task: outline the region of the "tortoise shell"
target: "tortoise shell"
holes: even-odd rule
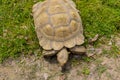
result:
[[[35,30],[37,34],[37,36],[39,40],[39,44],[44,48],[42,49],[49,50],[59,50],[64,47],[69,48],[71,48],[75,46],[76,45],[80,45],[84,43],[83,29],[81,19],[76,8],[74,3],[70,0],[45,0],[43,3],[39,2],[33,6],[33,15],[35,27]]]

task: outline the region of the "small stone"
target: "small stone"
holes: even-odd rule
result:
[[[48,80],[48,76],[49,77],[48,73],[44,73],[43,75],[45,80]]]
[[[96,54],[98,54],[98,55],[102,53],[102,49],[100,48],[94,48],[94,47],[89,45],[86,52],[87,56],[90,57]]]
[[[89,42],[89,43],[93,43],[94,42],[98,39],[99,35],[97,34],[93,37],[95,38],[90,39]]]

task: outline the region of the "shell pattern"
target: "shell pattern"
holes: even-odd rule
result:
[[[64,47],[68,48],[72,48],[73,47],[76,45],[80,45],[84,43],[83,29],[81,19],[76,8],[74,3],[70,0],[45,0],[43,3],[39,2],[33,6],[33,16],[34,20],[35,28],[37,35],[37,36],[39,40],[39,44],[44,48],[42,49],[49,50],[59,50]]]

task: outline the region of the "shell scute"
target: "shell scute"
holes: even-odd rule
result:
[[[72,20],[70,24],[71,31],[72,33],[77,31],[79,26],[77,22],[73,20]]]
[[[34,21],[37,26],[41,26],[48,23],[49,17],[47,13],[46,12],[42,12],[39,16],[38,14],[38,17],[35,18],[35,21]]]
[[[42,28],[44,29],[41,29],[43,32],[45,36],[53,37],[54,35],[54,29],[50,26],[52,25],[47,24],[49,25],[46,25]]]
[[[54,27],[62,26],[63,25],[68,25],[69,24],[69,20],[70,20],[68,15],[64,13],[60,13],[62,14],[56,14],[52,16],[51,17],[51,22]]]
[[[48,9],[49,14],[53,15],[54,14],[61,13],[65,13],[66,11],[66,10],[62,5],[56,4],[55,5],[51,5]]]

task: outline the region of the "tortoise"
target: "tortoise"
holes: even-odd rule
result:
[[[69,54],[70,53],[80,54],[86,51],[86,48],[83,46],[82,45],[84,42],[83,28],[81,18],[79,15],[79,11],[76,8],[76,7],[75,3],[71,0],[46,0],[43,2],[39,2],[34,5],[33,4],[33,9],[32,9],[34,21],[35,26],[35,30],[39,41],[40,46],[44,49],[43,54],[45,56],[52,56],[56,54],[57,55],[57,59],[60,65],[60,66],[64,66],[68,60]]]

